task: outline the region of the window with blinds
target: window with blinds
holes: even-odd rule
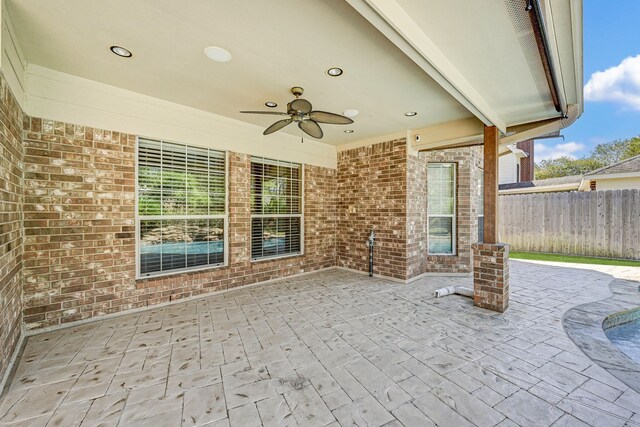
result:
[[[262,158],[253,157],[251,163],[251,231],[252,235],[251,246],[251,256],[253,260],[282,256],[301,254],[303,249],[302,180],[302,173],[300,164]]]
[[[430,163],[428,166],[428,175],[427,179],[428,195],[427,215],[428,217],[428,254],[449,255],[455,254],[456,212],[456,163]]]
[[[138,142],[137,203],[138,249],[138,277],[145,277],[221,265],[225,264],[226,190],[226,153],[221,151],[141,138]]]

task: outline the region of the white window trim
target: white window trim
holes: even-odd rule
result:
[[[281,217],[285,218],[296,217],[300,217],[300,251],[296,253],[292,253],[256,258],[252,258],[252,238],[249,242],[249,248],[250,262],[255,263],[285,258],[290,258],[304,256],[305,254],[305,220],[304,216],[305,208],[305,164],[301,163],[296,163],[299,164],[301,173],[300,186],[301,193],[300,202],[301,214],[250,214],[252,224],[254,218],[274,218]],[[265,160],[275,160],[275,159],[260,157]],[[252,234],[252,225],[250,226],[250,231]],[[253,157],[252,155],[250,162],[253,162]],[[250,180],[251,178],[251,167],[250,169]],[[291,164],[296,162],[287,162]]]
[[[140,235],[141,231],[140,222],[141,220],[138,209],[138,182],[139,162],[138,155],[140,139],[144,139],[166,143],[172,143],[200,148],[211,149],[216,150],[213,148],[196,144],[189,144],[150,137],[137,136],[135,146],[135,241],[135,280],[151,279],[185,273],[197,272],[207,270],[228,267],[229,253],[229,214],[229,155],[228,151],[224,151],[225,155],[225,200],[224,215],[168,215],[144,216],[144,220],[165,219],[223,219],[224,230],[223,233],[223,248],[224,252],[223,257],[223,263],[213,264],[194,267],[188,267],[150,274],[141,275],[140,267],[140,248],[141,240]]]
[[[427,254],[435,256],[457,256],[457,197],[458,191],[457,172],[458,164],[455,162],[430,162],[427,164],[450,164],[454,166],[453,169],[454,173],[453,178],[454,187],[453,196],[453,214],[430,214],[428,204],[427,205],[427,239],[430,238],[429,228],[430,218],[447,217],[452,218],[452,253],[447,253],[431,252],[429,249],[429,245],[427,241]],[[430,184],[427,181],[427,186]]]

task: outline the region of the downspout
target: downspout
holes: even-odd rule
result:
[[[469,297],[474,297],[474,290],[467,287],[459,286],[448,286],[450,287],[441,288],[434,291],[434,298],[440,298],[449,295],[456,294]]]
[[[551,95],[556,111],[562,113],[562,117],[567,118],[567,106],[563,95],[560,90],[560,85],[555,71],[555,63],[550,53],[551,49],[548,36],[547,35],[545,23],[540,0],[527,0],[527,4],[524,10],[528,11],[534,34]]]

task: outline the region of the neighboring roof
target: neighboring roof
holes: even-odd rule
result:
[[[573,175],[575,176],[570,176],[529,181],[524,181],[515,183],[503,184],[499,185],[499,192],[504,194],[511,193],[551,192],[552,191],[564,191],[577,190],[579,187],[582,180],[582,175]]]
[[[596,170],[586,173],[584,177],[589,177],[599,175],[628,174],[636,172],[640,173],[640,155],[635,156]]]

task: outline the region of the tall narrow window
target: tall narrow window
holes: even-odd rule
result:
[[[428,191],[428,254],[449,255],[455,254],[456,212],[456,163],[430,163],[428,166],[428,179],[427,183]]]
[[[252,228],[251,255],[253,260],[290,255],[301,254],[303,249],[302,180],[302,172],[300,164],[254,157],[251,162],[251,200]]]
[[[155,140],[138,139],[138,172],[137,176],[138,276],[145,277],[222,265],[225,261],[226,191],[226,156],[224,152]]]

